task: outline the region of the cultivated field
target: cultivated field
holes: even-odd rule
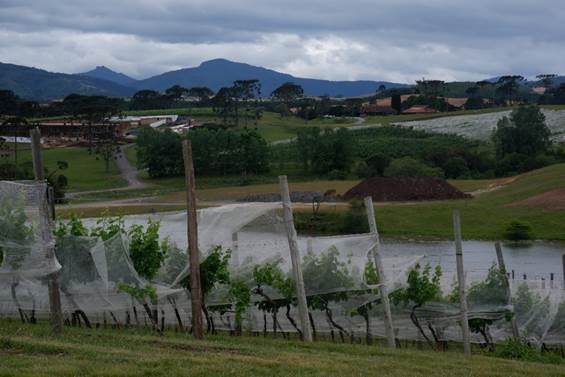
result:
[[[488,140],[491,136],[499,120],[505,116],[509,116],[511,111],[502,111],[489,113],[472,115],[462,115],[442,117],[426,120],[399,122],[392,123],[401,126],[410,127],[427,131],[441,133],[452,133],[468,137],[473,139]],[[546,122],[552,133],[552,138],[556,141],[565,141],[565,110],[558,110],[542,109],[546,118]]]

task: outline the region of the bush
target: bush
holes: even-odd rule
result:
[[[329,172],[327,176],[329,180],[345,180],[347,176],[347,173],[341,170],[333,170]]]
[[[350,203],[350,207],[343,217],[343,221],[341,229],[342,234],[346,234],[365,233],[369,232],[367,217],[363,201],[359,200],[352,200]]]
[[[387,156],[381,153],[377,153],[368,158],[366,162],[368,169],[368,177],[379,176],[383,175],[386,168],[390,165],[391,159]]]
[[[444,177],[443,169],[431,167],[421,162],[410,157],[403,157],[405,158],[394,159],[384,171],[384,175],[388,177],[416,177],[421,176]]]
[[[547,354],[543,354],[529,345],[525,339],[521,338],[508,338],[502,343],[498,345],[495,354],[498,357],[517,360],[553,363],[561,363],[560,357],[557,355]]]
[[[445,171],[445,178],[451,178],[468,177],[470,173],[469,169],[465,160],[461,157],[452,157],[447,160],[443,166],[443,170]]]
[[[369,168],[366,162],[362,161],[361,161],[357,163],[355,169],[355,173],[358,178],[366,178],[370,176],[369,173]]]
[[[518,221],[512,221],[506,228],[504,232],[504,238],[511,241],[515,241],[528,240],[532,239],[532,230],[529,224]]]

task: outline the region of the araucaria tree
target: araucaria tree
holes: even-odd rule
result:
[[[299,85],[295,84],[291,82],[286,82],[280,86],[271,93],[271,97],[275,100],[281,102],[284,106],[284,111],[281,111],[281,116],[286,116],[290,110],[293,103],[304,96],[303,88]]]

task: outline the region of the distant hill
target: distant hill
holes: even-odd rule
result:
[[[74,93],[88,95],[131,96],[136,90],[110,81],[84,76],[59,73],[54,73],[35,68],[11,64],[0,63],[0,89],[4,89],[11,90],[19,96],[26,99],[45,100],[63,98],[69,94]]]
[[[104,66],[97,66],[96,68],[90,71],[82,73],[76,74],[79,75],[84,76],[101,79],[109,81],[125,86],[133,86],[137,80],[130,77],[122,73],[116,72]]]
[[[207,86],[216,91],[222,87],[232,85],[234,80],[257,79],[261,82],[263,96],[268,96],[272,91],[285,82],[291,81],[302,86],[306,95],[315,96],[323,95],[351,97],[365,95],[374,93],[381,84],[389,88],[405,86],[401,84],[381,81],[335,81],[301,78],[264,68],[222,59],[215,59],[204,62],[197,67],[182,69],[161,74],[144,80],[140,80],[134,83],[135,87],[139,89],[150,89],[162,91],[176,84],[189,88],[195,86]]]

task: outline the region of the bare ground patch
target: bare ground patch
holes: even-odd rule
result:
[[[565,209],[565,188],[561,188],[536,195],[530,197],[522,200],[513,202],[507,205],[508,207],[517,206],[530,206],[541,207],[545,209],[552,210],[558,210]]]

